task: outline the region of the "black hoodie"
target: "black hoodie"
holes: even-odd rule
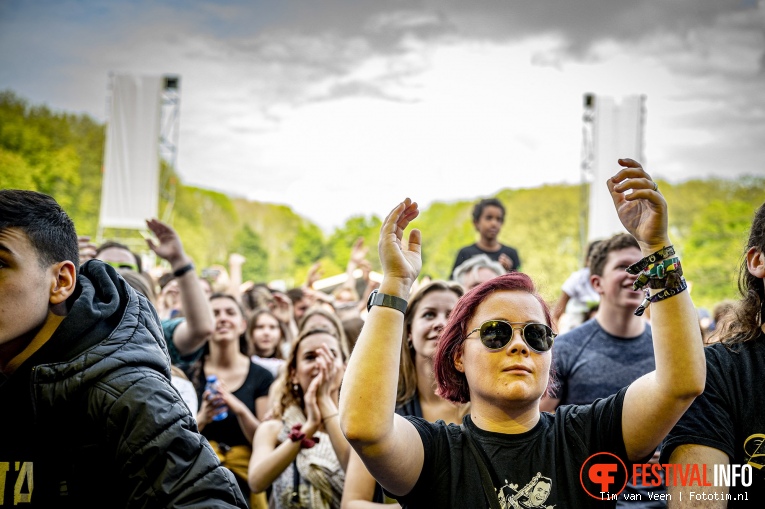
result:
[[[82,266],[76,290],[67,302],[70,312],[47,343],[21,365],[8,379],[0,382],[0,505],[18,503],[34,507],[247,507],[231,473],[221,466],[206,440],[198,433],[193,418],[169,379],[169,359],[156,312],[146,299],[134,291],[112,268],[95,259]]]

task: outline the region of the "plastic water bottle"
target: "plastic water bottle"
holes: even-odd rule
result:
[[[218,393],[218,381],[217,376],[211,375],[206,377],[206,390],[213,394],[213,395]],[[211,419],[214,421],[219,421],[225,419],[228,415],[228,407],[225,405],[216,408],[216,412]]]

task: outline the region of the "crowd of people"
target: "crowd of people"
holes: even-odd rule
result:
[[[153,218],[145,223],[155,238],[146,244],[167,269],[160,275],[145,269],[141,255],[112,240],[96,247],[87,237],[77,237],[71,220],[51,197],[28,191],[0,190],[0,400],[8,412],[0,424],[0,500],[42,506],[356,508],[395,504],[405,507],[701,507],[684,486],[668,481],[664,464],[699,464],[711,479],[716,465],[749,465],[756,470],[750,486],[694,486],[695,493],[745,495],[751,504],[765,488],[760,450],[765,434],[765,408],[759,388],[765,363],[763,316],[765,265],[765,204],[755,214],[741,269],[742,302],[723,302],[713,321],[698,315],[683,277],[678,252],[668,237],[668,207],[656,184],[638,163],[627,158],[607,184],[626,232],[589,244],[583,266],[564,283],[559,301],[549,306],[523,271],[518,251],[497,241],[506,216],[503,204],[494,198],[477,202],[472,219],[479,239],[457,253],[449,282],[420,280],[421,249],[428,232],[404,232],[420,210],[409,198],[395,206],[382,225],[377,249],[384,275],[378,284],[371,279],[368,248],[359,240],[351,247],[345,281],[330,292],[313,289],[321,270],[315,265],[302,286],[281,292],[264,282],[241,282],[241,257],[235,256],[230,272],[221,266],[198,271],[174,228]],[[582,481],[582,467],[594,453],[610,454],[639,474],[598,501]],[[737,507],[724,497],[702,507]],[[352,275],[359,268],[363,275],[363,292]]]

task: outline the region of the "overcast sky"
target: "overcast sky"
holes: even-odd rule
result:
[[[646,95],[645,163],[650,174],[673,181],[716,175],[765,174],[765,0],[634,0],[522,1],[492,0],[450,1],[318,0],[228,1],[0,0],[0,89],[10,89],[36,103],[106,119],[107,73],[180,74],[182,82],[178,171],[186,183],[258,200],[286,204],[328,229],[354,214],[386,214],[394,203],[408,195],[422,204],[491,195],[500,189],[579,182],[583,93],[611,96]]]

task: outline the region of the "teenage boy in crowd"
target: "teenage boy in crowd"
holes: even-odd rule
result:
[[[171,387],[168,356],[156,313],[147,300],[129,287],[113,268],[97,260],[90,261],[78,271],[78,241],[72,221],[51,197],[31,191],[0,190],[0,405],[4,410],[0,425],[0,502],[42,507],[248,507],[231,473],[221,466],[206,440],[198,434],[192,416],[176,390]]]
[[[553,348],[553,360],[559,383],[555,398],[544,398],[541,406],[542,410],[553,412],[558,405],[571,404],[587,404],[615,393],[647,373],[655,370],[654,353],[650,326],[643,317],[634,315],[643,298],[643,292],[632,290],[636,277],[626,272],[626,268],[643,258],[639,246],[634,237],[628,234],[618,234],[601,242],[595,247],[590,259],[591,284],[600,296],[600,306],[595,318],[556,338]],[[624,493],[640,494],[642,500],[638,502],[627,502],[620,496],[617,507],[625,506],[650,508],[666,506],[665,502],[648,499],[648,491],[658,493],[662,488],[628,485]]]
[[[471,257],[482,254],[487,255],[490,259],[500,262],[507,272],[520,270],[521,263],[517,251],[512,247],[501,244],[497,239],[505,218],[505,208],[499,200],[492,198],[490,199],[483,199],[474,206],[473,213],[473,224],[480,236],[479,241],[463,248],[458,252],[455,262],[450,273],[453,274],[456,268]]]

